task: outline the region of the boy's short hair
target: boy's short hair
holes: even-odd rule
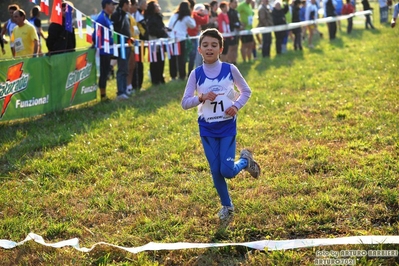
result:
[[[201,32],[199,39],[199,46],[201,46],[203,40],[206,36],[214,38],[218,39],[219,45],[222,49],[224,46],[224,40],[222,35],[217,29],[213,28],[209,28]]]

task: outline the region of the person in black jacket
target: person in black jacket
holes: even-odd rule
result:
[[[46,47],[47,45],[49,55],[60,54],[60,53],[69,52],[75,51],[76,46],[75,29],[76,28],[72,27],[72,32],[66,30],[65,18],[65,14],[67,6],[68,5],[73,7],[73,3],[67,1],[62,3],[62,25],[55,23],[50,23],[48,30],[48,36],[46,40]]]
[[[329,39],[332,40],[336,38],[337,26],[337,22],[335,21],[331,22],[329,22],[327,23],[329,34]],[[326,16],[329,17],[335,17],[336,15],[336,10],[332,0],[327,0],[326,5]]]
[[[281,6],[281,2],[277,1],[276,1],[274,5],[274,8],[272,12],[273,22],[274,26],[287,24],[286,21],[285,14],[289,11],[289,7],[288,3],[284,5],[283,9]],[[281,54],[282,52],[282,45],[284,37],[287,35],[287,30],[282,30],[284,31],[277,31],[275,32],[276,44],[276,50],[277,54]]]
[[[292,32],[294,35],[294,50],[302,50],[302,38],[301,36],[302,32],[302,28],[300,27],[293,29]],[[295,0],[292,4],[292,22],[295,23],[300,22],[300,15],[301,1],[299,0]]]
[[[374,29],[374,27],[371,21],[371,19],[370,14],[366,14],[368,15],[365,15],[366,19],[365,25],[366,29],[368,29],[370,25],[371,29]],[[373,9],[371,8],[368,0],[362,0],[363,9],[364,11],[371,10]]]
[[[243,29],[241,22],[240,22],[238,13],[236,9],[238,4],[238,0],[230,0],[229,7],[229,9],[227,13],[229,18],[230,24],[230,28],[231,32],[235,33],[235,36],[232,36],[229,41],[229,48],[227,54],[227,60],[229,63],[236,64],[237,60],[238,53],[239,33],[239,31]]]
[[[131,0],[120,0],[117,8],[111,16],[111,20],[113,23],[115,32],[119,33],[119,39],[118,44],[120,45],[119,50],[119,55],[117,59],[118,68],[117,73],[117,100],[124,100],[128,99],[127,90],[127,81],[129,66],[129,60],[131,49],[127,44],[129,43],[131,38],[130,23],[129,17],[126,15],[129,9],[131,4]],[[122,54],[123,50],[126,56],[123,58]],[[122,35],[124,36],[124,40],[122,39]]]
[[[155,0],[153,0],[148,3],[146,12],[145,13],[145,17],[147,21],[146,24],[149,37],[149,40],[154,40],[162,38],[168,38],[167,29],[164,24],[160,6]],[[153,46],[151,47],[156,49],[156,56],[150,64],[151,81],[153,85],[163,84],[165,83],[164,76],[164,61],[162,57],[163,48],[161,51],[160,43],[156,42],[156,47]]]

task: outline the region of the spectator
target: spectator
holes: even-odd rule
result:
[[[169,37],[180,43],[180,55],[172,55],[169,61],[169,70],[171,79],[174,80],[176,79],[178,74],[180,80],[184,80],[186,77],[186,61],[184,56],[186,47],[185,46],[185,41],[187,37],[188,32],[187,31],[188,28],[195,28],[196,26],[195,21],[192,17],[190,8],[188,2],[184,2],[186,1],[180,3],[177,9],[170,19],[168,26],[171,30],[169,33]]]
[[[346,0],[346,5],[345,3],[342,9],[342,15],[348,15],[354,13],[354,8],[351,3],[351,0]],[[350,34],[352,30],[353,24],[353,18],[352,16],[348,18],[347,23],[347,33]]]
[[[394,28],[396,24],[396,20],[398,16],[399,12],[399,3],[397,3],[397,5],[396,3],[394,7],[393,16],[391,22],[391,27]]]
[[[311,2],[307,4],[305,16],[306,21],[315,20],[317,19],[318,13],[318,9],[316,5],[316,0],[311,0]],[[313,36],[316,29],[316,25],[314,23],[308,25],[309,36],[308,39],[308,46],[309,48],[313,48],[314,47],[312,42],[313,40]]]
[[[3,37],[4,35],[8,35],[10,39],[13,30],[17,25],[14,20],[13,16],[15,11],[21,8],[16,4],[12,4],[8,6],[8,10],[10,18],[9,18],[3,26],[1,32],[1,34],[0,39],[1,37],[6,45],[7,43],[7,42]],[[11,46],[12,48],[12,43],[10,43],[10,48]],[[12,51],[12,49],[11,47],[11,51]]]
[[[98,35],[96,31],[93,32],[93,39],[94,41],[96,36],[100,36],[96,41],[103,45],[104,42],[104,27],[109,29],[113,28],[112,22],[110,19],[111,14],[115,11],[115,5],[119,4],[113,0],[102,0],[102,10],[97,17],[96,23],[98,23],[103,26],[97,28],[100,32]],[[100,72],[99,81],[98,85],[100,90],[101,100],[103,101],[108,99],[106,93],[106,88],[108,76],[111,68],[111,59],[112,55],[104,51],[104,46],[100,49]],[[110,39],[110,45],[112,45],[112,39]]]
[[[335,7],[334,4],[333,0],[327,0],[325,3],[325,9],[324,7],[325,13],[325,17],[336,17]],[[337,27],[337,22],[335,21],[331,22],[329,22],[327,23],[329,35],[329,39],[333,41],[336,37]]]
[[[388,5],[387,0],[381,0],[377,1],[379,2],[380,20],[380,24],[389,22],[388,21]]]
[[[227,60],[229,63],[236,64],[237,60],[238,53],[239,31],[243,28],[239,19],[239,17],[238,13],[236,9],[238,5],[238,0],[230,0],[228,15],[230,23],[230,29],[234,34],[228,42],[229,42],[229,47],[227,55]]]
[[[257,54],[256,43],[257,40],[260,45],[261,43],[261,39],[259,34],[255,34],[254,37],[253,46],[252,51],[253,57],[256,61],[257,57]],[[251,6],[252,10],[255,9],[255,0],[251,0]],[[255,39],[255,37],[256,38],[256,42]]]
[[[92,15],[91,13],[90,17],[93,21],[97,21],[96,20],[98,16],[98,12],[97,8],[93,8],[92,11]]]
[[[2,52],[2,53],[4,56],[6,52],[4,48],[4,41],[1,35],[0,37],[0,44]],[[1,21],[0,23],[0,29],[1,27]]]
[[[148,40],[148,35],[147,31],[146,20],[144,16],[144,13],[147,8],[147,0],[139,0],[138,4],[138,8],[134,14],[132,14],[135,19],[137,23],[138,28],[140,32],[139,37],[142,41]],[[138,60],[137,62],[136,60],[136,66],[133,73],[132,82],[133,91],[136,92],[141,90],[144,78],[144,67],[143,62],[145,50],[139,49]]]
[[[344,0],[335,0],[335,10],[336,16],[340,16],[342,15],[343,1]],[[337,20],[337,23],[339,31],[341,31],[341,20]]]
[[[283,4],[279,1],[275,1],[274,8],[272,12],[273,22],[274,26],[287,24],[285,15],[289,10],[289,5],[285,3],[284,7],[280,6]],[[275,43],[277,55],[282,53],[282,46],[283,40],[286,36],[287,34],[286,30],[281,30],[283,31],[275,31],[275,35],[276,41]]]
[[[167,29],[164,24],[160,6],[155,0],[153,0],[148,3],[146,13],[145,11],[145,16],[147,19],[147,28],[149,36],[149,40],[155,40],[161,38],[168,38]],[[151,81],[153,85],[165,84],[164,75],[164,66],[165,62],[162,58],[163,48],[162,51],[158,42],[156,45],[157,52],[156,50],[156,60],[150,61],[150,67]]]
[[[300,15],[300,22],[306,21],[306,7],[307,1],[305,0],[301,0]],[[305,40],[306,36],[306,34],[307,26],[302,26],[301,35],[302,36],[302,40]]]
[[[198,36],[201,29],[203,25],[205,25],[209,23],[209,13],[208,11],[203,4],[196,4],[194,7],[192,14],[196,24],[196,27],[192,28],[188,28],[188,35],[194,37],[194,36]],[[196,38],[192,38],[191,41],[194,48],[190,53],[189,57],[188,68],[188,75],[190,74],[193,68],[198,66],[202,63],[202,59],[198,52],[198,39]]]
[[[72,33],[66,29],[66,21],[65,16],[67,9],[67,5],[73,7],[72,3],[68,1],[62,3],[62,25],[53,22],[49,24],[48,32],[48,36],[46,40],[46,44],[48,49],[49,55],[60,54],[60,53],[69,52],[75,51],[76,43],[75,30],[72,26]],[[70,8],[71,13],[72,12],[72,8]]]
[[[26,21],[26,16],[25,12],[21,9],[15,11],[13,16],[14,22],[18,25],[14,29],[11,35],[12,51],[13,57],[20,56],[36,56],[38,51],[38,38],[35,27]]]
[[[351,0],[351,2],[350,2],[353,7],[355,12],[356,12],[356,0]]]
[[[272,14],[271,7],[269,4],[269,0],[261,0],[261,5],[259,6],[258,13],[259,20],[258,27],[269,27],[273,26],[273,19]],[[265,57],[270,57],[270,53],[272,40],[272,35],[271,31],[266,33],[262,33],[262,56]]]
[[[29,20],[29,21],[36,29],[38,36],[39,40],[38,41],[38,55],[42,55],[42,51],[41,46],[42,48],[41,39],[47,40],[46,39],[41,25],[40,12],[41,11],[40,6],[36,5],[31,10],[31,17]]]
[[[372,15],[368,14],[364,16],[366,17],[365,24],[365,28],[368,29],[370,25],[371,30],[372,29],[375,29],[371,21],[371,16]],[[364,11],[371,10],[373,9],[371,8],[368,0],[362,0],[363,9]]]
[[[209,3],[210,7],[210,20],[212,21],[210,25],[206,28],[218,28],[218,12],[217,14],[218,6],[218,1],[214,0]]]
[[[292,21],[293,23],[297,23],[300,22],[300,14],[301,4],[300,0],[296,0],[292,2]],[[302,39],[301,35],[302,31],[301,27],[299,27],[291,30],[294,35],[294,50],[302,50]]]
[[[135,19],[132,15],[137,11],[138,5],[136,0],[131,0],[131,4],[128,12],[127,13],[128,19],[129,17],[130,27],[130,33],[134,40],[138,40],[140,32]],[[135,49],[134,44],[131,48],[131,49],[129,60],[129,64],[128,62],[129,67],[127,81],[127,87],[126,94],[129,96],[136,92],[133,90],[132,83],[133,75],[135,68],[136,64],[135,55]]]
[[[252,29],[253,25],[253,17],[254,13],[252,9],[252,0],[245,0],[245,1],[238,5],[237,10],[238,11],[241,23],[243,25],[244,29],[249,31]],[[244,62],[249,61],[251,61],[252,54],[252,50],[254,46],[254,38],[252,34],[247,34],[249,35],[245,35],[241,36],[241,54]]]
[[[128,99],[127,90],[127,81],[129,66],[129,60],[131,49],[130,45],[131,41],[130,21],[127,12],[129,11],[131,3],[130,0],[120,0],[118,6],[115,11],[111,16],[111,20],[113,23],[115,32],[119,33],[119,38],[118,42],[120,46],[120,50],[119,55],[117,59],[118,70],[117,71],[117,100],[124,100]],[[125,57],[124,59],[122,55],[124,53]]]
[[[223,34],[230,34],[230,23],[229,18],[227,13],[229,8],[228,2],[224,1],[220,3],[219,7],[221,11],[218,16],[218,24],[219,32]],[[225,41],[230,39],[230,37],[224,37],[224,43],[223,50],[220,56],[220,58],[222,62],[226,62],[227,60],[227,55],[229,43],[228,41]]]

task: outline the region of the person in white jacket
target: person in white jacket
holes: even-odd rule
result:
[[[168,25],[169,30],[170,28],[169,37],[174,39],[174,41],[179,42],[180,51],[178,51],[178,55],[176,55],[177,50],[173,52],[169,61],[169,70],[172,81],[178,77],[180,80],[184,80],[187,76],[186,71],[186,65],[185,52],[186,50],[185,41],[187,38],[187,28],[196,28],[196,23],[191,14],[191,10],[188,2],[181,2],[179,6],[174,15],[170,19]]]

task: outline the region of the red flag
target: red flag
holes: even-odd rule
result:
[[[40,3],[40,7],[42,12],[46,14],[44,15],[47,15],[48,17],[49,13],[49,0],[42,0]]]
[[[54,23],[56,23],[62,25],[62,11],[61,0],[54,0],[52,8],[52,11],[50,21]]]

